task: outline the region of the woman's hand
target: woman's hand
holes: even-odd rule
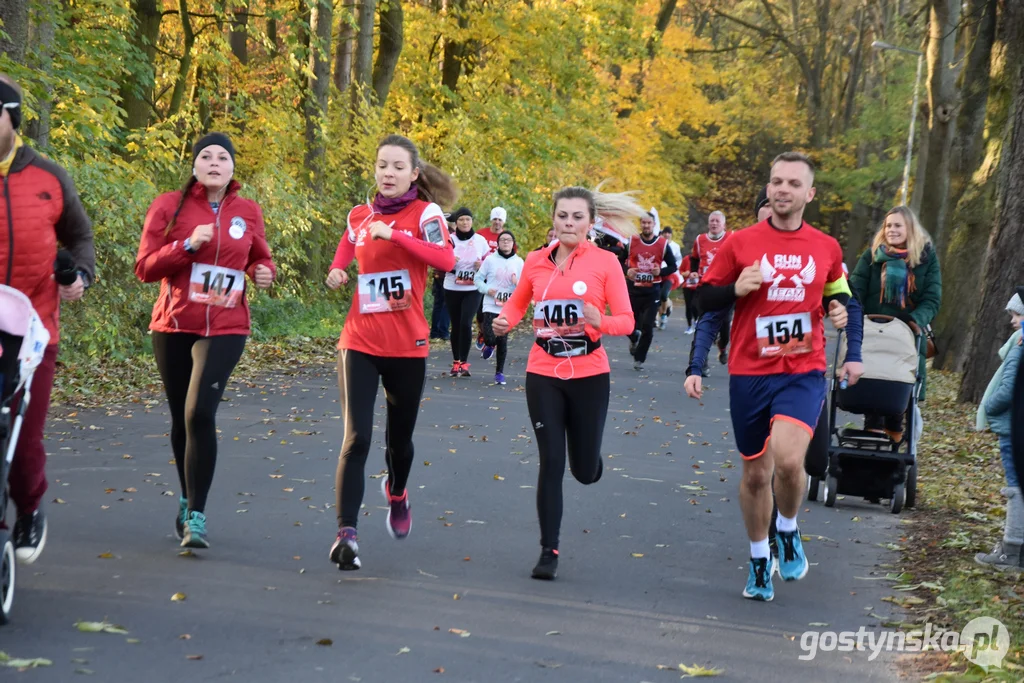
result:
[[[478,260],[474,262],[474,270],[479,270],[482,264],[482,260]]]
[[[373,240],[381,239],[391,241],[393,231],[391,225],[386,224],[380,221],[375,221],[370,226],[370,235]]]
[[[263,264],[260,264],[255,267],[253,280],[258,288],[265,289],[269,288],[273,284],[274,278],[273,271],[267,266]]]
[[[628,279],[632,281],[635,281],[635,277],[637,272],[637,268],[629,268],[626,273],[627,280]]]
[[[601,310],[594,305],[589,303],[585,303],[583,312],[585,321],[595,329],[600,330],[601,324],[603,318]]]
[[[211,223],[196,226],[189,238],[189,246],[194,250],[211,241],[213,237],[214,225]]]
[[[498,316],[492,323],[492,330],[496,336],[503,336],[507,335],[510,329],[510,326],[507,320],[504,316]]]
[[[326,280],[326,284],[331,290],[336,290],[343,285],[348,283],[348,277],[346,271],[336,268],[330,271]]]
[[[497,291],[495,288],[490,288],[487,293],[488,295],[489,296],[493,298],[496,295]]]

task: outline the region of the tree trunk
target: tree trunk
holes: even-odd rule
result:
[[[347,90],[351,81],[353,49],[353,42],[355,35],[354,16],[355,0],[344,4],[340,13],[338,39],[335,48],[335,60],[333,77],[335,85],[339,92]]]
[[[857,88],[861,79],[863,56],[863,46],[868,24],[867,17],[868,13],[866,8],[858,9],[856,18],[858,29],[856,43],[850,62],[850,72],[844,99],[844,109],[840,131],[844,133],[848,130],[852,122],[855,109]]]
[[[923,176],[918,178],[921,188],[920,220],[922,224],[936,240],[941,240],[945,225],[947,207],[945,199],[949,189],[950,155],[955,123],[954,119],[957,103],[955,60],[956,37],[960,18],[960,0],[929,0],[930,9],[929,36],[927,51],[929,112],[926,138],[928,150],[927,162]]]
[[[37,118],[29,122],[25,129],[27,135],[35,141],[36,148],[44,150],[49,147],[49,136],[51,128],[52,94],[52,86],[48,84],[48,78],[52,73],[52,54],[58,5],[44,3],[34,8],[30,41],[31,51],[28,57],[29,64],[44,76],[42,80],[43,94],[37,101]]]
[[[307,81],[304,102],[305,136],[305,166],[309,179],[309,189],[312,196],[317,197],[322,195],[325,160],[325,144],[323,132],[327,113],[330,78],[331,37],[333,24],[331,0],[310,0],[308,43],[308,64],[311,75]],[[320,235],[322,227],[318,220],[313,220],[307,244],[306,276],[317,277],[321,271],[321,260]]]
[[[233,17],[230,38],[230,44],[231,50],[236,59],[244,66],[248,66],[248,54],[247,43],[248,33],[247,28],[249,7],[247,2],[240,5],[236,5]]]
[[[1024,69],[1019,66],[1024,53],[1020,46],[1024,41],[1024,7],[1019,3],[1006,3],[1007,42],[1013,55],[1007,58],[1012,75],[1011,105],[998,172],[995,228],[992,233],[981,276],[981,296],[974,303],[976,313],[972,320],[966,363],[959,394],[960,400],[977,402],[983,394],[989,380],[999,363],[997,352],[1009,333],[1005,305],[1013,293],[1013,287],[1024,282],[1024,261],[1021,257],[1021,246],[1024,242],[1024,194],[1020,190],[1024,185]]]
[[[444,47],[442,69],[442,84],[447,90],[444,106],[446,111],[453,110],[455,106],[458,81],[462,72],[463,61],[466,49],[465,44],[447,36],[444,39]],[[468,18],[465,9],[465,0],[450,0],[447,9],[455,15],[459,28],[468,28]]]
[[[651,61],[655,58],[657,50],[657,44],[661,37],[667,29],[669,25],[677,4],[677,0],[663,0],[656,20],[655,31],[649,39],[647,45],[647,50],[648,60]]]
[[[162,4],[155,0],[131,0],[134,27],[129,32],[129,38],[132,44],[144,57],[144,61],[134,68],[125,70],[120,88],[121,106],[125,113],[124,127],[130,131],[148,126],[154,112],[153,91],[155,79],[155,67],[156,47],[159,36],[162,14]]]
[[[352,92],[353,102],[353,108],[357,108],[360,101],[365,102],[369,101],[372,84],[372,66],[374,35],[375,0],[359,0],[359,29],[356,47],[353,83],[355,87]]]
[[[381,12],[380,19],[380,36],[377,56],[372,75],[373,85],[377,105],[381,107],[385,105],[403,44],[403,13],[401,0],[387,0],[386,11]]]
[[[192,51],[195,41],[195,37],[188,12],[188,0],[179,0],[179,14],[182,25],[183,35],[183,50],[173,91],[168,111],[168,117],[176,115],[180,110],[184,97],[188,75],[190,71],[192,59]]]
[[[998,0],[972,0],[968,5],[966,16],[977,23],[975,29],[971,32],[970,49],[961,78],[961,105],[956,124],[956,131],[950,161],[950,190],[948,194],[948,207],[954,208],[965,191],[980,163],[983,150],[983,136],[990,83],[990,70],[992,49],[995,38]],[[946,254],[950,236],[955,228],[955,223],[940,234],[938,245],[940,254]]]
[[[24,64],[29,33],[29,0],[3,0],[0,4],[0,21],[3,25],[2,29],[10,38],[0,37],[0,54],[6,54],[10,59],[19,64]]]

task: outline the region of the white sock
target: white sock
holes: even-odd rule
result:
[[[750,557],[753,559],[770,558],[770,549],[768,540],[766,537],[764,540],[755,542],[750,542]]]
[[[795,532],[797,529],[797,521],[796,517],[792,518],[788,518],[782,515],[781,512],[778,512],[776,525],[779,532]]]

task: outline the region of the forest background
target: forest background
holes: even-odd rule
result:
[[[664,225],[687,226],[683,245],[688,248],[710,210],[722,209],[735,229],[752,223],[754,200],[774,155],[789,148],[806,151],[818,162],[818,194],[808,219],[840,240],[851,268],[889,208],[899,203],[910,120],[916,120],[909,202],[936,241],[944,271],[944,305],[936,324],[941,350],[937,366],[964,372],[960,398],[977,401],[994,367],[1012,284],[1024,282],[1020,245],[1024,234],[1022,120],[1023,9],[1017,0],[418,0],[6,0],[0,4],[0,67],[26,88],[25,137],[70,170],[96,228],[99,279],[82,305],[64,307],[63,363],[132,358],[147,350],[146,327],[156,288],[134,280],[133,262],[146,209],[156,195],[180,186],[190,171],[190,143],[207,130],[227,130],[238,148],[237,176],[262,207],[280,275],[274,288],[253,306],[255,339],[337,335],[347,306],[346,294],[328,293],[321,283],[350,208],[371,194],[375,143],[390,131],[410,136],[427,159],[454,175],[464,192],[461,200],[484,222],[491,206],[504,205],[520,242],[534,247],[548,230],[551,191],[568,184],[639,190],[642,203],[658,208]],[[920,99],[912,110],[917,60],[911,53],[875,47],[876,40],[923,53]]]

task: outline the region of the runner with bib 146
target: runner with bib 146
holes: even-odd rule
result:
[[[382,480],[382,492],[389,509],[385,525],[392,538],[403,539],[409,534],[412,519],[406,486],[414,455],[412,439],[425,380],[429,330],[422,305],[430,266],[446,272],[454,267],[455,257],[443,212],[436,202],[446,205],[455,200],[456,189],[451,179],[437,168],[422,161],[414,144],[402,136],[390,135],[378,145],[375,175],[378,192],[373,201],[352,209],[325,284],[333,290],[349,282],[345,270],[355,258],[358,264],[357,288],[338,343],[338,374],[345,434],[336,474],[336,507],[339,529],[329,557],[342,571],[359,569],[357,526],[365,488],[365,465],[369,455],[378,385],[383,384],[387,402],[385,453],[389,476]]]
[[[858,307],[845,308],[852,298],[842,267],[842,252],[838,241],[803,222],[804,207],[815,195],[812,161],[802,154],[790,152],[778,156],[773,162],[768,190],[773,214],[768,219],[733,234],[716,255],[696,293],[697,305],[701,312],[723,311],[735,303],[729,371],[730,411],[738,448],[743,460],[740,503],[750,543],[750,570],[743,596],[764,601],[773,600],[772,574],[775,567],[768,544],[773,485],[778,505],[779,574],[786,582],[802,579],[810,568],[796,523],[805,485],[804,458],[826,397],[826,361],[823,319],[826,310],[835,328],[848,327],[849,350],[839,378],[855,383],[864,370],[860,360],[861,324]],[[692,367],[684,385],[687,395],[698,399],[702,394],[702,376]],[[707,355],[712,336],[701,332],[703,320],[698,325],[696,355]]]

